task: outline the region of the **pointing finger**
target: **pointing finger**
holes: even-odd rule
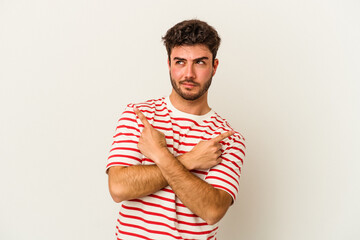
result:
[[[225,132],[221,134],[214,138],[213,137],[213,141],[218,142],[223,141],[221,140],[225,140],[224,139],[229,137],[235,133],[234,131],[227,131],[229,132]]]
[[[151,127],[151,125],[148,121],[144,114],[138,109],[134,106],[134,108],[133,108],[136,114],[139,118],[141,122],[142,122],[145,127]]]

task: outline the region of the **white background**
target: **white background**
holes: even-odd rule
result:
[[[166,52],[160,40],[167,29],[183,19],[198,18],[206,21],[218,30],[223,40],[218,55],[220,64],[209,94],[211,106],[247,138],[247,156],[243,170],[238,200],[222,221],[219,236],[220,240],[244,239],[249,240],[303,240],[328,239],[351,240],[360,239],[359,221],[360,211],[360,156],[359,151],[360,91],[360,2],[356,0],[317,0],[187,1],[151,1],[79,0],[45,1],[0,0],[0,165],[0,240],[35,239],[76,240],[114,239],[114,230],[118,207],[110,198],[107,188],[107,176],[104,171],[117,119],[127,103],[136,102],[168,95],[171,89],[166,62]]]

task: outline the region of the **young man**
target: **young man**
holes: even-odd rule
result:
[[[115,202],[121,202],[116,232],[117,239],[152,239],[156,240],[175,239],[215,239],[218,228],[218,222],[225,214],[231,204],[235,201],[238,190],[241,168],[245,154],[244,138],[232,129],[229,124],[209,107],[207,100],[208,90],[219,63],[216,54],[220,43],[220,39],[215,29],[204,22],[197,20],[190,20],[178,23],[168,31],[163,39],[168,53],[168,65],[173,89],[170,96],[137,104],[129,104],[119,120],[107,165],[110,194]]]

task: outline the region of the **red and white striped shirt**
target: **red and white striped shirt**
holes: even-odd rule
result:
[[[107,169],[113,166],[147,165],[155,163],[151,160],[142,155],[137,146],[143,125],[134,112],[133,106],[137,107],[146,117],[150,124],[156,129],[164,133],[169,151],[176,157],[190,151],[200,140],[209,140],[226,131],[233,130],[227,122],[212,110],[208,113],[200,116],[188,114],[180,111],[173,107],[168,97],[159,99],[150,100],[144,103],[136,104],[129,104],[119,119],[114,137],[114,141],[108,159]],[[121,202],[119,216],[117,221],[116,232],[117,239],[152,239],[156,240],[179,239],[215,239],[219,224],[209,225],[202,219],[191,212],[174,193],[170,186],[148,196]],[[191,172],[216,188],[221,189],[229,193],[235,202],[238,191],[241,168],[245,154],[244,138],[236,131],[235,134],[221,141],[222,148],[221,163],[207,170],[195,170]]]

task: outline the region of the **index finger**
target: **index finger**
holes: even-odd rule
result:
[[[141,122],[142,122],[145,127],[151,127],[151,125],[148,121],[144,114],[138,109],[134,106],[134,111],[139,118]]]
[[[223,140],[228,137],[229,137],[235,133],[235,132],[231,130],[232,131],[225,132],[221,134],[214,138],[213,137],[213,141],[218,142],[222,141]]]

